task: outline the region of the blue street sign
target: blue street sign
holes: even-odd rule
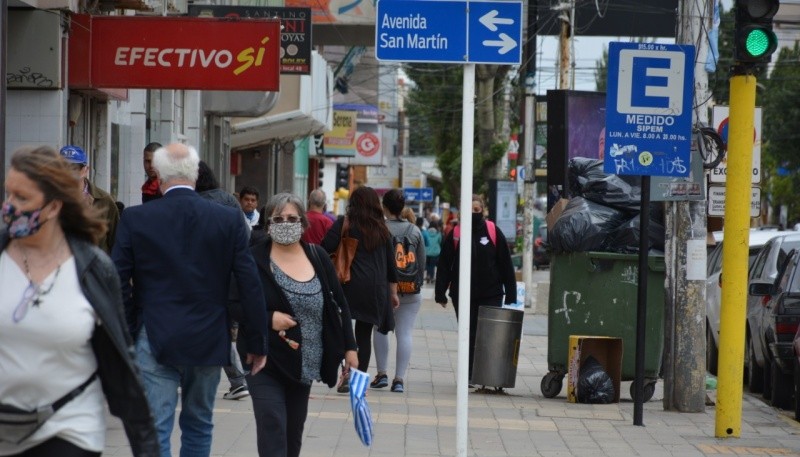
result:
[[[487,1],[483,2],[440,0],[379,0],[376,6],[376,58],[383,61],[418,62],[505,64],[517,65],[521,63],[522,1]]]
[[[433,201],[433,189],[429,187],[424,188],[403,188],[404,193],[406,201],[420,202],[424,202]]]
[[[609,46],[604,163],[604,172],[625,175],[671,176],[685,177],[690,175],[690,162],[692,115],[692,93],[695,50],[694,46],[648,43],[630,43],[612,42]]]

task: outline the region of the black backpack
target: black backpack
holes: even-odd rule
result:
[[[399,294],[415,294],[420,293],[422,285],[422,279],[419,273],[421,268],[416,255],[417,244],[411,236],[411,234],[416,225],[410,224],[404,233],[398,236],[393,235],[392,239],[394,247],[395,261],[398,282],[397,285],[397,290]]]

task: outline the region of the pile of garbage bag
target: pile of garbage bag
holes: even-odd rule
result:
[[[640,230],[641,178],[637,176],[622,176],[604,173],[602,160],[583,158],[574,158],[569,161],[568,171],[569,187],[572,197],[550,231],[548,240],[554,253],[597,251],[625,253],[635,253],[639,251]],[[650,205],[650,217],[648,235],[650,249],[663,251],[665,239],[663,205],[659,202]]]

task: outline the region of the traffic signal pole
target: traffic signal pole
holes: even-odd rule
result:
[[[730,105],[724,226],[724,237],[721,288],[720,329],[720,342],[715,430],[715,437],[741,437],[742,388],[745,336],[751,187],[752,157],[756,87],[757,80],[754,75],[734,75],[730,80]]]

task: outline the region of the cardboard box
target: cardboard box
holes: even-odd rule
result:
[[[604,368],[611,378],[615,389],[614,403],[618,403],[620,398],[620,389],[623,348],[623,339],[616,337],[572,335],[569,336],[567,398],[569,403],[577,403],[577,389],[580,366],[589,356],[593,356]]]
[[[556,222],[563,212],[567,205],[569,201],[568,199],[562,198],[555,203],[550,211],[546,216],[545,220],[548,228],[548,230],[552,230]]]

